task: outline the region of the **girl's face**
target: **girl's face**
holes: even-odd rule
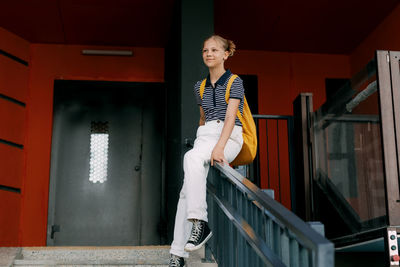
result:
[[[218,41],[212,38],[205,41],[203,49],[203,60],[206,66],[210,68],[213,68],[218,66],[222,64],[223,65],[225,60],[229,57],[229,52],[224,49],[221,42]]]

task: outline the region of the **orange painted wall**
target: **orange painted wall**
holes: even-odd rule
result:
[[[22,182],[22,198],[8,197],[6,201],[12,201],[11,207],[18,207],[22,200],[21,218],[18,209],[12,214],[13,220],[20,220],[20,236],[19,245],[45,245],[46,235],[52,119],[53,83],[55,79],[125,81],[164,82],[164,50],[159,48],[131,48],[134,52],[134,57],[106,57],[82,56],[80,51],[85,48],[93,49],[94,47],[34,44],[29,47],[28,43],[0,29],[0,40],[7,40],[0,44],[13,50],[20,58],[30,61],[30,72],[16,65],[6,69],[16,69],[7,77],[21,77],[15,73],[20,71],[27,73],[22,78],[8,84],[14,88],[21,88],[11,90],[9,86],[1,87],[5,76],[0,74],[0,89],[16,98],[27,102],[27,126],[29,130],[23,137],[25,141],[26,163],[25,178]],[[348,78],[358,58],[363,58],[365,48],[361,45],[351,56],[268,52],[239,50],[235,56],[227,61],[227,65],[234,73],[258,75],[259,114],[292,115],[292,101],[301,92],[312,92],[314,96],[314,109],[318,108],[325,100],[325,78]],[[280,200],[286,207],[290,208],[290,186],[288,172],[288,156],[285,144],[285,126],[279,124],[281,131],[277,134],[276,124],[268,127],[271,165],[269,179],[264,165],[261,171],[263,188],[272,187],[276,192],[276,199]],[[266,133],[264,129],[260,133],[262,147],[266,145]],[[276,179],[278,163],[281,170],[281,182]],[[262,163],[266,161],[267,155],[261,150],[260,155]],[[21,158],[25,161],[25,155],[20,153],[16,165],[21,164]],[[18,85],[28,83],[27,74],[29,74],[29,92],[26,87]],[[278,135],[280,156],[277,158],[277,149]],[[9,225],[0,221],[0,229],[6,229],[2,226]],[[10,210],[0,210],[1,214],[8,214]],[[15,237],[17,231],[13,230],[11,236]],[[12,45],[17,39],[20,43]],[[13,229],[19,229],[16,223]],[[105,49],[117,49],[115,48],[105,47]],[[400,13],[398,7],[395,12]]]
[[[253,75],[258,75],[258,105],[260,114],[277,115],[293,115],[292,103],[297,95],[302,92],[313,92],[314,110],[319,107],[326,101],[325,90],[325,78],[348,78],[350,74],[350,68],[349,57],[345,55],[332,55],[270,52],[262,51],[249,51],[239,50],[235,56],[229,59],[226,65],[235,73]],[[269,156],[266,152],[267,141],[265,123],[261,123],[259,132],[260,142],[261,182],[262,188],[270,188],[275,190],[275,198],[288,208],[290,208],[290,188],[287,137],[285,124],[281,122],[268,121],[268,140]],[[280,170],[280,182],[278,176],[278,170]],[[267,157],[270,162],[268,170]]]
[[[0,189],[0,246],[19,246],[19,232],[21,205],[21,200],[23,196],[22,184],[24,175],[24,171],[25,149],[10,145],[8,143],[0,142],[0,186],[22,190],[21,193]],[[0,53],[0,93],[2,96],[23,102],[26,102],[28,87],[29,67],[18,62]],[[4,98],[0,98],[0,139],[7,142],[11,142],[22,146],[25,144],[26,130],[25,120],[26,118],[26,108]],[[29,43],[22,39],[0,28],[0,50],[29,62]]]
[[[32,44],[31,49],[31,66],[28,104],[28,136],[26,140],[27,153],[26,158],[26,179],[24,189],[24,197],[22,202],[21,225],[21,245],[25,246],[36,245],[46,246],[46,237],[50,160],[53,102],[53,88],[55,79],[121,81],[164,82],[164,48],[147,48],[127,47],[121,48],[133,50],[134,57],[81,56],[81,49],[120,49],[116,47],[98,47]]]
[[[350,55],[351,70],[352,74],[356,73],[368,63],[374,56],[375,50],[389,50],[400,51],[400,36],[398,32],[400,28],[400,4],[398,4],[396,8],[376,27],[374,31],[370,33],[368,37],[363,41],[360,44]]]

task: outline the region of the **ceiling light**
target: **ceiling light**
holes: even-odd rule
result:
[[[133,56],[133,51],[127,50],[82,50],[82,54],[85,55],[104,56]]]

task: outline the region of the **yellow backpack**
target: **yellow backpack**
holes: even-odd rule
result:
[[[237,156],[230,164],[234,166],[245,165],[252,163],[256,155],[257,151],[257,132],[254,120],[247,102],[246,98],[244,97],[243,113],[243,117],[239,110],[237,112],[237,116],[242,124],[243,136],[243,144],[242,148],[240,152]],[[226,90],[225,99],[228,104],[229,99],[230,91],[233,81],[239,76],[236,75],[232,75],[229,80]],[[200,95],[201,99],[203,98],[204,88],[205,90],[206,79],[204,79],[201,84],[200,89]]]

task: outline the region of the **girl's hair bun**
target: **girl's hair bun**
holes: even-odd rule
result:
[[[213,35],[209,37],[203,42],[205,42],[210,39],[218,40],[222,45],[225,50],[229,52],[229,55],[230,57],[233,56],[233,55],[236,50],[236,46],[232,40],[228,40],[218,35]]]

